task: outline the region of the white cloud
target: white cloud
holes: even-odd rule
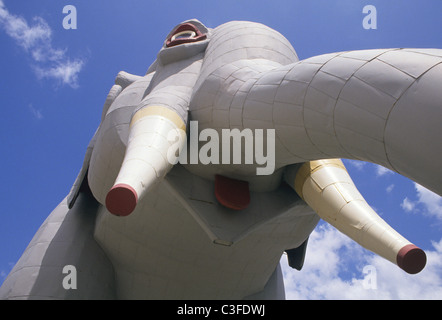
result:
[[[390,184],[386,189],[387,194],[388,193],[391,193],[395,186],[394,184]]]
[[[416,200],[412,200],[406,197],[401,204],[401,206],[404,210],[408,212],[419,213],[423,215],[430,216],[442,221],[442,197],[420,185],[414,182],[416,192],[415,196]]]
[[[284,276],[287,299],[442,299],[442,276],[441,272],[442,262],[442,239],[438,242],[433,242],[434,250],[426,251],[427,257],[427,264],[424,270],[416,275],[409,275],[390,262],[362,248],[330,226],[322,224],[311,235],[308,244],[304,267],[300,272],[289,267],[285,256],[280,260]],[[355,270],[348,269],[352,265],[356,266]]]
[[[364,169],[364,168],[367,163],[367,162],[362,161],[358,160],[356,160],[344,159],[344,164],[348,165],[348,164],[352,166],[358,170],[360,171]]]
[[[34,17],[32,26],[22,17],[11,14],[6,8],[2,0],[0,0],[0,25],[5,31],[25,52],[29,54],[33,62],[33,68],[39,78],[51,78],[61,82],[62,84],[66,84],[74,88],[78,86],[78,75],[84,64],[84,60],[78,59],[72,61],[66,57],[66,49],[57,49],[52,47],[52,31],[50,27],[44,19],[40,17]]]
[[[367,166],[367,164],[370,164],[369,168],[374,168],[377,177],[385,176],[385,175],[394,173],[395,172],[391,170],[380,165],[363,161],[357,160],[353,160],[345,159],[344,163],[353,167],[359,171],[360,171],[364,170]]]
[[[401,204],[401,207],[407,212],[411,212],[413,211],[415,207],[415,203],[406,197]]]
[[[43,119],[43,116],[40,110],[36,109],[32,104],[30,104],[28,105],[29,109],[35,118],[39,120]]]
[[[81,70],[83,66],[83,61],[79,61],[77,60],[73,61],[67,60],[62,63],[58,63],[52,67],[46,68],[35,67],[35,71],[39,79],[48,78],[53,78],[57,79],[63,83],[69,85],[74,88],[78,87],[78,74]]]
[[[442,221],[442,197],[420,185],[415,182],[415,188],[417,192],[418,202],[419,203],[425,206],[426,210],[425,214],[432,216]]]
[[[376,169],[376,175],[379,176],[383,176],[385,175],[395,173],[392,171],[391,170],[379,165],[375,165]]]

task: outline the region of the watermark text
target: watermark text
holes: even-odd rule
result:
[[[169,163],[174,164],[178,163],[185,164],[235,164],[258,165],[256,172],[257,175],[269,175],[273,173],[275,169],[275,129],[257,129],[253,130],[248,128],[242,130],[236,129],[221,129],[221,136],[216,129],[208,128],[198,131],[198,121],[190,121],[189,139],[184,131],[170,131],[167,138],[172,144],[167,153]],[[199,142],[204,142],[201,146]]]

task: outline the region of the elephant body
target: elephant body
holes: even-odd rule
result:
[[[323,173],[338,177],[336,181],[322,186],[323,179],[315,176],[324,166],[313,162],[321,159],[344,158],[370,161],[396,171],[441,194],[442,173],[436,160],[441,158],[441,114],[442,49],[391,49],[352,51],[328,54],[300,61],[290,43],[279,33],[263,25],[249,22],[230,22],[210,30],[195,19],[176,26],[168,36],[155,61],[143,77],[120,72],[105,102],[101,123],[87,150],[84,164],[70,193],[45,221],[0,290],[1,298],[186,299],[238,299],[249,298],[284,299],[284,289],[279,261],[286,250],[291,265],[297,269],[302,268],[307,240],[321,217],[372,250],[358,234],[369,229],[350,212],[351,230],[346,225],[346,204],[363,203],[363,197],[351,189],[351,179],[342,172],[344,166],[332,161]],[[198,131],[209,129],[222,135],[223,130],[274,130],[273,150],[275,154],[274,170],[269,174],[257,175],[258,162],[220,164],[182,161],[176,164],[165,161],[167,151],[174,142],[167,139],[167,131],[188,132],[192,120],[198,124]],[[397,243],[379,253],[402,267],[409,251],[421,254],[397,233],[387,231]],[[234,188],[245,183],[247,188],[239,187],[239,196],[250,200],[240,211],[229,208],[229,188],[219,182],[218,176],[225,177]],[[78,272],[77,289],[63,288],[63,268],[66,264],[74,266]],[[327,195],[333,187],[346,199],[333,213],[327,212],[333,207]],[[300,175],[302,163],[311,163],[311,172]],[[210,141],[216,145],[222,159],[222,141]],[[244,142],[239,147],[243,156],[249,146]],[[199,139],[199,150],[209,141]],[[193,146],[183,143],[189,154]],[[384,245],[381,238],[373,250]],[[311,196],[317,188],[319,196]],[[227,199],[220,199],[227,192]]]

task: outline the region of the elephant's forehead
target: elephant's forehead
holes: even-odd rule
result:
[[[206,60],[210,63],[219,59],[225,64],[235,61],[245,59],[264,59],[273,61],[285,65],[299,60],[294,49],[288,40],[278,32],[262,24],[258,23],[242,21],[234,21],[226,23],[215,28],[212,32],[210,42],[206,52]]]

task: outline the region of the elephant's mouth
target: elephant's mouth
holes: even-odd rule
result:
[[[179,45],[186,43],[191,43],[201,41],[206,39],[207,35],[202,33],[197,27],[190,23],[184,23],[179,26],[171,36],[167,39],[166,43],[166,47],[171,47]]]

